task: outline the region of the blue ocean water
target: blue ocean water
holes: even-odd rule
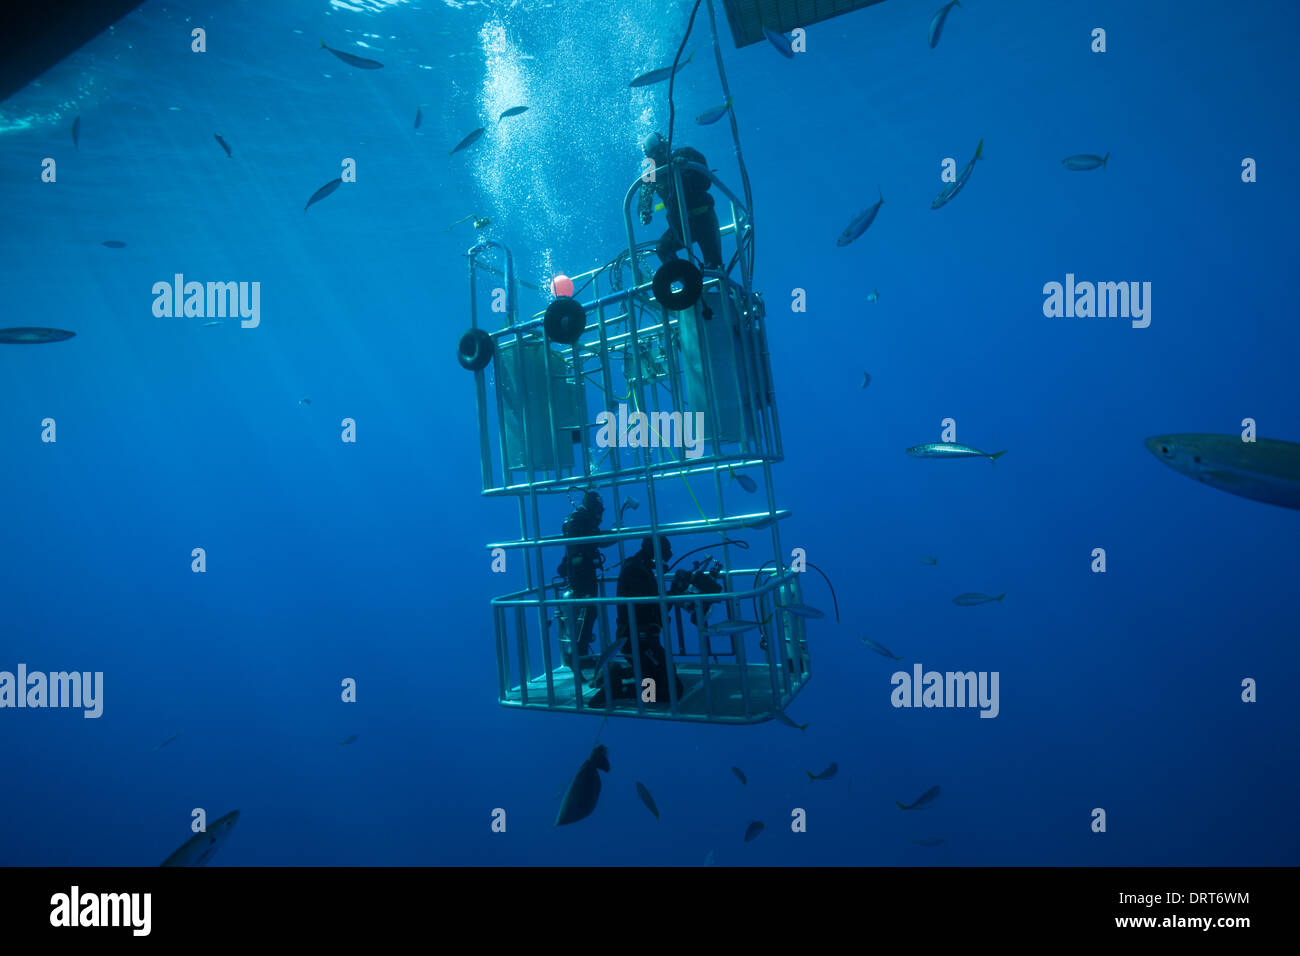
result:
[[[1297,249],[1296,10],[1285,3],[964,1],[930,50],[925,29],[939,1],[894,0],[808,28],[807,51],[787,61],[766,43],[737,50],[717,17],[755,203],[757,288],[765,292],[786,459],[776,470],[778,500],[795,513],[781,533],[835,580],[843,619],[810,626],[814,679],[789,710],[808,730],[611,720],[601,733],[612,766],[596,813],[573,827],[552,826],[562,791],[591,748],[600,720],[499,708],[489,601],[499,590],[484,545],[517,532],[514,504],[481,498],[472,381],[453,361],[455,339],[469,323],[463,216],[486,215],[532,281],[598,267],[623,247],[621,198],[639,171],[639,138],[668,124],[667,85],[629,90],[632,76],[672,61],[692,6],[689,2],[294,2],[147,3],[0,107],[4,325],[73,329],[70,342],[0,347],[1,669],[103,671],[103,716],[68,710],[0,709],[0,863],[155,866],[188,837],[191,810],[242,816],[212,865],[701,865],[1097,865],[1298,864],[1296,513],[1221,493],[1162,468],[1142,440],[1166,432],[1237,433],[1250,417],[1265,437],[1300,440],[1293,287]],[[676,135],[736,182],[729,128],[691,120],[722,101],[702,9],[676,87]],[[199,281],[259,281],[258,329],[154,316],[152,286],[179,273]],[[891,672],[912,666],[1000,673],[1000,712],[891,707]],[[1081,280],[1151,282],[1151,323],[1043,316],[1043,285]],[[1007,453],[996,464],[909,459],[903,449],[939,438],[948,417],[962,442]],[[961,194],[932,211],[944,158],[963,166],[982,140],[983,156]],[[833,240],[881,191],[886,203],[867,234],[842,249]],[[353,157],[358,178],[304,213],[303,207]],[[1069,172],[1059,161],[1075,153],[1111,154],[1105,171]],[[359,71],[321,50],[320,39],[386,66]],[[989,607],[953,606],[966,590],[1008,595]],[[925,813],[897,809],[937,783],[943,793]],[[868,636],[907,658],[899,666],[864,649]],[[490,126],[472,150],[447,154],[468,131]],[[635,780],[654,793],[658,822],[638,802]],[[830,596],[811,578],[806,597],[824,608]],[[357,703],[340,702],[342,679],[356,679]],[[192,28],[206,30],[207,52],[191,53]],[[206,573],[191,572],[192,548],[206,549]],[[57,183],[40,181],[45,157],[57,160]],[[356,421],[357,442],[339,441],[342,419]],[[793,809],[806,810],[807,832],[790,832]],[[1257,161],[1258,182],[1241,181],[1244,158]],[[768,826],[751,844],[741,836],[755,818]],[[835,760],[835,780],[807,780]],[[517,103],[529,113],[489,123]]]

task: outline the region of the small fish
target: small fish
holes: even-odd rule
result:
[[[935,557],[928,555],[922,555],[919,559],[922,564],[929,566],[933,566],[937,565],[938,559]]]
[[[358,739],[358,735],[354,734],[349,736],[343,740],[338,742],[338,746],[344,746],[349,745],[353,743]]]
[[[221,326],[223,323],[219,320],[213,320],[203,323],[202,322],[202,327],[210,327]]]
[[[881,655],[896,661],[904,659],[895,655],[889,649],[878,643],[868,638],[861,637],[859,641],[872,650]]]
[[[952,0],[934,14],[930,22],[928,32],[928,42],[931,49],[935,48],[938,42],[947,16],[953,6],[960,6],[959,0]]]
[[[332,48],[328,47],[323,38],[320,42],[322,48],[326,49],[342,61],[350,65],[360,69],[378,69],[383,68],[383,64],[373,60],[360,57]]]
[[[414,129],[420,128],[422,121],[422,109],[418,108],[417,107],[417,111],[414,122]]]
[[[863,381],[861,386],[862,390],[868,388],[872,380],[872,376],[868,372],[864,371],[863,374]]]
[[[940,795],[940,787],[936,785],[928,790],[919,797],[910,805],[904,805],[900,802],[896,801],[897,806],[903,810],[909,810],[923,808],[930,803]]]
[[[75,332],[51,328],[35,327],[17,327],[0,329],[0,344],[42,344],[63,341],[75,336]]]
[[[220,134],[214,134],[215,139],[223,149],[229,158],[233,158],[232,150]]]
[[[509,117],[520,115],[528,110],[529,106],[516,106],[503,111],[500,115],[498,122],[502,119]]]
[[[631,81],[628,86],[632,88],[650,86],[668,79],[676,72],[671,65],[642,74]],[[678,64],[677,71],[679,71],[687,65],[693,57],[694,51],[684,61]]]
[[[838,763],[832,762],[825,770],[818,774],[814,774],[809,771],[805,771],[809,777],[810,781],[821,779],[831,779],[835,777],[838,771]]]
[[[878,186],[880,197],[877,203],[854,218],[837,239],[836,245],[842,247],[847,245],[863,234],[874,221],[883,202],[883,190]]]
[[[873,291],[866,296],[866,301],[870,303],[878,302],[879,296],[878,289],[873,289]]]
[[[913,839],[909,838],[909,842],[915,845],[925,847],[935,847],[941,845],[945,842],[943,838],[931,838]]]
[[[977,147],[976,153],[963,169],[955,181],[946,185],[932,203],[932,209],[939,209],[957,195],[970,179],[975,163],[982,158],[982,150],[983,140],[981,140]]]
[[[931,442],[908,448],[905,453],[913,457],[943,459],[953,458],[982,457],[987,458],[992,462],[1004,454],[1005,450],[989,454],[969,446],[952,442]]]
[[[1105,169],[1110,153],[1108,152],[1103,158],[1090,154],[1081,154],[1068,157],[1062,160],[1062,164],[1068,169],[1081,171],[1094,169],[1100,167]]]
[[[1159,436],[1147,439],[1144,444],[1154,456],[1176,472],[1217,489],[1242,497],[1286,508],[1300,509],[1300,444],[1277,440],[1259,438],[1250,442],[1243,442],[1239,435],[1184,433]]]
[[[644,784],[638,781],[636,784],[636,788],[638,795],[643,803],[656,819],[659,819],[659,812],[652,796]]]
[[[971,593],[965,593],[954,598],[953,603],[959,606],[975,606],[992,602],[1000,602],[1005,596],[1006,591],[995,597],[973,592]]]
[[[782,711],[778,711],[776,715],[776,719],[787,726],[802,731],[806,730],[810,723],[798,724]]]
[[[304,212],[312,205],[324,199],[334,192],[342,183],[341,178],[336,178],[323,186],[312,195],[304,208]]]
[[[312,404],[312,400],[305,397],[298,400],[298,405],[305,405],[309,406]]]
[[[752,494],[757,492],[757,485],[753,479],[747,475],[743,474],[737,474],[729,467],[729,471],[731,478],[737,482],[742,488],[745,491]]]
[[[106,247],[116,249],[125,248],[127,243],[117,240],[107,240],[100,244]]]
[[[729,619],[707,626],[707,632],[722,635],[731,635],[744,633],[761,627],[758,622],[736,619]]]
[[[80,117],[76,116],[72,125],[72,136],[75,148],[79,150],[79,139]]]
[[[699,125],[711,125],[726,115],[734,98],[728,99],[724,104],[705,111],[696,117],[695,122]]]
[[[481,127],[474,130],[467,135],[450,151],[448,156],[467,148],[475,143],[484,133],[485,129]]]
[[[742,784],[747,786],[747,782],[745,774],[738,768],[732,765],[731,770],[735,776],[739,779]]]
[[[765,27],[764,32],[767,38],[774,48],[785,57],[792,60],[795,54],[793,48],[790,38],[783,34],[774,31]]]
[[[589,816],[595,810],[601,789],[601,783],[598,771],[610,772],[610,766],[607,755],[607,748],[603,745],[597,745],[576,773],[565,794],[555,824],[561,826],[577,822]]]
[[[207,864],[229,835],[240,814],[240,810],[235,810],[208,825],[204,832],[196,833],[162,863],[161,867],[200,866]]]
[[[704,860],[703,866],[712,866],[715,862],[715,855],[713,850],[709,850]]]
[[[165,740],[153,748],[152,752],[156,752],[169,744],[179,737],[180,733],[174,733]]]
[[[765,826],[761,821],[752,821],[746,828],[744,836],[744,842],[747,843],[755,839],[764,830]]]
[[[777,610],[782,610],[803,618],[820,619],[825,617],[825,613],[817,609],[804,604],[794,604],[792,605],[784,605],[778,606]]]
[[[633,497],[629,496],[621,503],[619,514],[619,521],[621,522],[626,511],[631,510],[635,510],[639,508],[639,502]]]

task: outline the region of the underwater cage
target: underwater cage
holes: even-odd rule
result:
[[[643,181],[631,185],[622,204],[628,246],[612,262],[573,278],[572,295],[558,295],[543,312],[521,318],[513,254],[503,243],[484,239],[468,250],[471,325],[458,344],[458,362],[474,376],[483,495],[516,499],[520,535],[486,545],[505,571],[523,567],[523,587],[491,600],[500,704],[519,709],[729,724],[753,724],[779,716],[812,676],[805,621],[822,615],[802,603],[801,573],[785,559],[779,526],[791,514],[776,504],[771,467],[784,459],[762,298],[752,287],[754,233],[748,181],[732,116],[743,200],[706,167],[676,157],[645,176],[671,176],[675,196],[683,196],[682,173],[705,178],[731,209],[720,234],[734,252],[727,268],[701,268],[681,258],[652,269],[645,263],[656,242],[636,243],[631,208]],[[653,595],[629,589],[620,596],[617,570],[631,560],[655,569]],[[599,572],[578,584],[570,557],[608,550]],[[566,504],[576,516],[594,494],[601,499],[597,522],[586,528],[560,519]],[[693,255],[689,218],[683,208],[673,218],[687,257]],[[728,97],[712,4],[706,1],[720,79]],[[598,528],[608,499],[612,526]],[[481,285],[491,293],[481,310]],[[665,544],[678,561],[666,564]],[[703,552],[687,569],[679,563]]]

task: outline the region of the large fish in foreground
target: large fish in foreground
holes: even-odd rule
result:
[[[350,65],[360,69],[378,69],[383,68],[383,64],[377,61],[364,58],[329,47],[322,38],[320,42],[322,48],[326,49],[342,61]]]
[[[594,811],[601,791],[601,783],[598,771],[610,772],[610,766],[607,756],[607,748],[603,745],[597,745],[576,773],[565,794],[555,824],[557,826],[567,825],[584,819]]]
[[[847,245],[863,234],[874,221],[883,202],[883,191],[879,185],[878,190],[880,197],[877,203],[854,218],[837,239],[836,245],[841,247]]]
[[[192,867],[206,865],[225,840],[239,817],[241,811],[235,810],[209,825],[204,832],[197,833],[159,865],[165,867],[187,866]]]
[[[17,327],[13,328],[0,329],[0,343],[7,344],[41,344],[62,341],[75,336],[75,332],[51,328],[35,327]]]
[[[1300,444],[1268,439],[1245,442],[1237,435],[1223,435],[1186,433],[1158,436],[1147,439],[1145,445],[1156,458],[1177,472],[1218,489],[1243,497],[1287,508],[1300,509]]]
[[[909,456],[921,458],[950,458],[983,457],[987,458],[992,462],[1005,453],[1005,450],[992,453],[986,453],[975,448],[953,442],[933,442],[907,448],[906,452]]]

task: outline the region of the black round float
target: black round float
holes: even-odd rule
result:
[[[559,296],[547,307],[544,320],[545,333],[550,340],[567,345],[572,345],[577,342],[585,328],[586,322],[585,308],[575,299],[567,296]]]
[[[458,343],[457,358],[460,365],[466,370],[475,372],[480,371],[488,365],[492,358],[494,348],[490,335],[480,329],[472,328],[462,334]]]
[[[699,270],[689,261],[677,259],[662,265],[656,272],[653,278],[652,286],[655,299],[671,310],[680,311],[690,308],[699,300],[703,289],[703,279]],[[673,284],[680,284],[682,290],[673,292]]]

